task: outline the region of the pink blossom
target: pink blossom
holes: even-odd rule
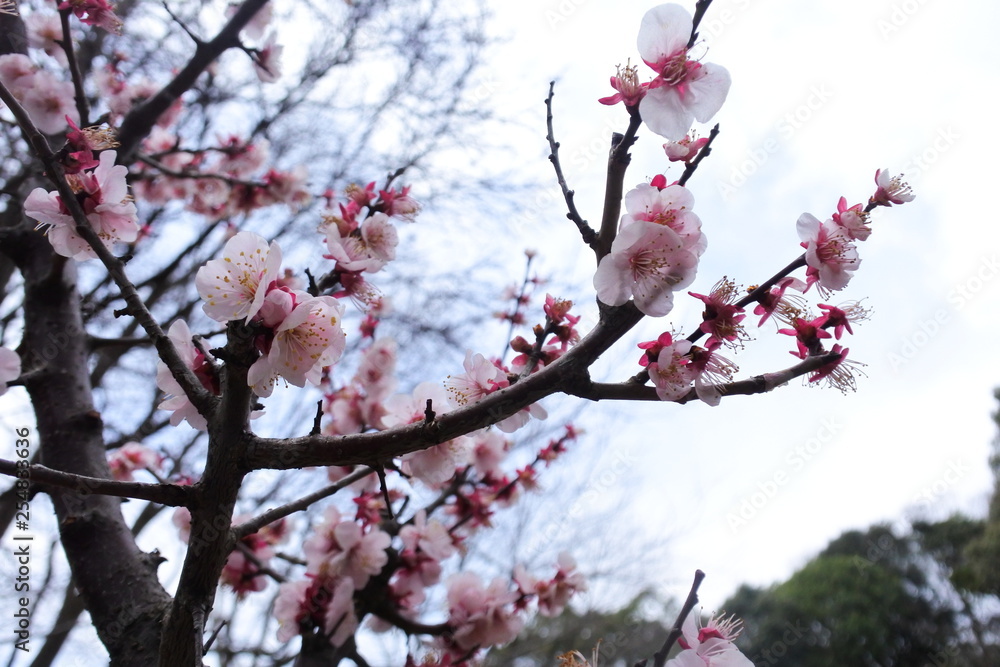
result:
[[[623,229],[638,219],[669,227],[683,239],[684,247],[700,258],[707,246],[707,240],[701,230],[701,219],[692,212],[694,197],[688,189],[677,184],[659,186],[657,182],[647,184],[640,184],[625,194],[624,203],[628,214],[622,217],[619,227]]]
[[[851,236],[839,225],[832,220],[821,222],[809,213],[802,213],[797,222],[797,230],[803,246],[806,250],[807,274],[807,285],[818,283],[821,290],[834,291],[842,289],[847,285],[854,271],[859,267],[861,262]]]
[[[690,360],[687,367],[694,380],[696,393],[699,399],[711,406],[718,406],[725,392],[724,386],[732,381],[734,375],[738,368],[733,362],[715,352],[722,343],[717,343],[704,347],[692,346],[690,353]]]
[[[358,229],[342,237],[337,226],[331,225],[326,226],[327,244],[331,258],[336,259],[338,268],[349,271],[365,271],[373,273],[378,271],[387,263],[395,258],[395,249],[398,243],[398,234],[391,224],[387,215],[383,213],[376,213],[364,220]]]
[[[195,281],[199,294],[205,301],[203,309],[210,318],[220,322],[243,319],[248,323],[261,308],[270,283],[277,278],[282,258],[280,247],[274,241],[269,246],[263,238],[252,232],[239,232],[228,241],[223,249],[222,259],[211,260],[198,270]]]
[[[358,621],[354,607],[354,587],[351,579],[322,580],[313,578],[302,581],[282,583],[274,605],[274,615],[279,624],[277,640],[286,642],[301,632],[302,627],[320,627],[329,638],[332,645],[341,646],[357,631]]]
[[[576,571],[576,562],[568,552],[561,552],[558,557],[558,567],[555,576],[550,580],[539,580],[532,576],[520,564],[515,568],[514,579],[523,595],[532,595],[537,596],[538,609],[540,614],[550,617],[559,616],[573,595],[587,590],[587,584],[584,575]]]
[[[133,481],[132,473],[136,470],[146,469],[154,472],[158,472],[161,462],[161,457],[149,448],[137,442],[129,442],[112,452],[108,458],[108,462],[113,478],[119,481]]]
[[[79,118],[75,100],[75,90],[71,82],[59,80],[45,70],[39,70],[32,79],[32,86],[21,91],[20,102],[38,129],[45,134],[56,134],[65,130],[67,116],[77,122]]]
[[[454,401],[460,405],[464,405],[477,402],[487,395],[507,386],[508,382],[505,373],[481,354],[467,350],[464,363],[465,373],[449,377],[445,384],[446,389],[451,395]]]
[[[219,383],[212,365],[213,359],[210,354],[201,351],[193,342],[193,336],[186,322],[179,318],[172,323],[168,331],[168,336],[185,365],[192,370],[205,388],[215,394],[219,394]],[[163,360],[157,362],[156,386],[168,396],[158,405],[158,409],[172,411],[170,423],[175,426],[185,419],[194,429],[207,430],[207,422],[191,403]]]
[[[398,394],[390,397],[384,401],[386,414],[383,418],[383,424],[388,428],[418,422],[424,420],[428,401],[430,401],[432,411],[439,415],[452,410],[452,405],[447,392],[441,385],[433,382],[425,382],[417,385],[411,394]]]
[[[686,248],[684,240],[671,227],[642,220],[638,220],[622,228],[612,245],[610,253],[601,260],[594,278],[594,283],[599,301],[612,306],[621,306],[634,295],[636,307],[646,315],[661,317],[670,312],[673,306],[673,292],[688,286],[695,278],[698,261],[697,255]]]
[[[662,145],[669,161],[675,161],[689,162],[696,157],[698,153],[708,142],[709,138],[705,137],[697,139],[692,134],[688,134],[683,138],[678,141],[670,141]]]
[[[304,543],[303,550],[306,557],[308,573],[324,578],[346,577],[350,579],[358,589],[364,588],[371,576],[377,575],[388,562],[387,550],[392,539],[377,527],[373,527],[365,534],[359,524],[353,521],[342,521],[339,511],[330,506],[324,516],[324,520]]]
[[[4,347],[0,347],[0,396],[7,392],[9,383],[20,377],[21,371],[21,359],[17,352]]]
[[[24,18],[28,39],[28,43],[30,47],[42,50],[48,55],[52,57],[64,68],[68,63],[65,51],[57,42],[63,40],[63,33],[60,19],[58,14],[50,13],[35,12]]]
[[[375,205],[391,217],[395,217],[408,222],[413,222],[421,209],[420,205],[414,198],[409,195],[410,186],[406,186],[398,191],[393,188],[379,191],[379,202]]]
[[[817,326],[827,329],[833,328],[835,339],[840,340],[844,330],[853,335],[851,323],[868,319],[870,311],[861,306],[859,302],[849,302],[837,307],[826,304],[817,304],[820,309],[826,311],[816,322]]]
[[[733,618],[713,617],[703,626],[699,615],[693,612],[688,614],[682,627],[682,637],[677,641],[684,650],[666,664],[671,667],[753,667],[753,663],[742,654],[733,642],[741,630],[741,622]]]
[[[121,165],[115,165],[116,151],[104,151],[100,156],[100,162],[93,171],[73,175],[73,182],[85,214],[94,231],[107,248],[111,248],[115,242],[134,242],[138,236],[137,211],[127,192],[127,168]],[[24,203],[25,214],[39,222],[39,227],[48,227],[47,235],[56,253],[79,261],[97,257],[92,247],[76,233],[76,224],[57,192],[47,192],[42,188],[37,188],[29,194]]]
[[[903,174],[893,177],[886,170],[878,169],[875,178],[877,186],[876,192],[870,199],[870,205],[890,206],[894,203],[898,205],[912,201],[916,198],[907,182],[902,180]]]
[[[273,83],[281,77],[282,71],[282,62],[283,46],[277,43],[277,34],[273,32],[268,35],[263,46],[253,51],[253,63],[256,74],[259,80],[264,83]]]
[[[692,370],[689,366],[689,354],[693,344],[685,339],[673,341],[669,334],[665,334],[660,337],[660,341],[671,340],[663,346],[654,362],[649,363],[648,368],[650,379],[654,384],[657,395],[662,401],[675,401],[681,399],[689,392],[693,378]]]
[[[762,326],[773,314],[777,320],[790,325],[794,319],[803,317],[807,311],[808,305],[802,297],[784,294],[786,290],[790,288],[803,292],[807,289],[807,285],[799,279],[790,276],[781,279],[766,292],[758,298],[758,304],[754,310],[754,315],[762,315],[757,326]]]
[[[808,377],[807,385],[825,379],[828,386],[835,388],[845,394],[849,391],[856,391],[856,381],[854,375],[855,370],[863,375],[865,374],[856,367],[864,365],[846,358],[850,348],[843,348],[838,344],[834,344],[829,354],[837,355],[835,359],[826,363]]]
[[[653,132],[672,140],[680,140],[687,134],[694,120],[705,123],[718,112],[727,97],[731,82],[729,72],[718,65],[706,64],[690,59],[687,44],[692,31],[693,19],[681,5],[665,4],[653,8],[644,15],[640,27],[637,43],[639,55],[658,74],[648,85],[648,91],[638,106],[643,120]]]
[[[500,464],[504,459],[511,445],[510,441],[493,430],[479,431],[473,436],[472,453],[472,464],[482,476],[496,476],[500,474]]]
[[[274,551],[269,543],[255,533],[241,540],[242,549],[238,548],[230,553],[220,575],[220,582],[230,587],[240,597],[250,592],[259,592],[265,589],[268,579],[261,569],[274,555]]]
[[[871,230],[867,225],[868,219],[868,213],[865,212],[862,204],[857,204],[848,208],[846,198],[841,197],[837,206],[838,211],[832,215],[833,221],[842,227],[847,235],[853,240],[864,241],[869,237]]]
[[[265,31],[272,19],[273,13],[273,5],[269,3],[261,8],[244,27],[241,34],[252,40],[257,40],[263,37]],[[240,7],[242,3],[232,2],[226,7],[226,14],[227,18],[232,18]]]
[[[404,549],[417,550],[438,561],[444,560],[456,552],[453,539],[447,529],[440,522],[435,519],[428,520],[425,510],[420,510],[414,517],[413,522],[402,527],[399,534],[404,544]]]
[[[98,26],[114,34],[121,34],[122,21],[114,12],[114,7],[105,0],[65,0],[57,6],[59,10],[71,10],[84,24]]]
[[[508,584],[497,577],[488,587],[484,587],[478,575],[470,572],[461,572],[450,577],[447,583],[447,597],[449,609],[448,623],[452,629],[451,637],[458,649],[463,651],[504,644],[514,639],[525,623],[512,606],[518,597],[517,593],[509,590]]]
[[[636,107],[644,96],[649,85],[648,83],[639,83],[637,71],[637,67],[628,64],[623,68],[618,65],[616,76],[611,77],[610,84],[617,92],[613,95],[598,99],[599,103],[606,105],[612,105],[623,102],[626,107]]]
[[[738,308],[733,302],[737,300],[739,290],[735,283],[725,277],[714,285],[709,295],[703,295],[689,292],[689,294],[703,301],[705,305],[702,322],[699,329],[710,336],[705,345],[710,348],[714,345],[728,344],[733,347],[742,346],[742,342],[747,336],[741,324],[742,320],[746,317],[742,308]]]
[[[401,459],[402,469],[405,473],[418,479],[431,488],[438,488],[453,477],[457,469],[468,464],[470,460],[470,440],[465,436],[455,438],[431,447],[404,455]]]
[[[346,337],[341,326],[344,306],[333,297],[321,296],[306,299],[296,305],[274,330],[274,337],[267,355],[259,358],[251,367],[248,373],[248,382],[258,396],[266,397],[271,395],[274,384],[279,376],[295,386],[302,387],[308,382],[314,385],[319,385],[323,368],[335,364],[340,358],[346,346]]]

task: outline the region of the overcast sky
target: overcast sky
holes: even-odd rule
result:
[[[998,146],[994,104],[998,67],[997,6],[984,2],[716,0],[703,23],[704,60],[728,67],[734,85],[717,118],[722,130],[712,154],[689,184],[710,243],[692,291],[705,293],[724,274],[746,285],[764,280],[800,253],[794,222],[803,211],[827,219],[843,194],[851,204],[868,201],[878,167],[905,174],[918,198],[912,203],[875,212],[871,238],[860,246],[862,268],[832,303],[864,298],[873,315],[848,342],[852,359],[866,364],[855,395],[792,385],[762,397],[733,397],[715,409],[702,405],[592,405],[584,418],[609,434],[605,464],[617,457],[636,462],[624,483],[636,488],[634,513],[650,531],[671,539],[672,558],[655,582],[682,596],[696,567],[709,573],[701,595],[706,607],[719,604],[741,582],[766,584],[785,578],[843,530],[919,516],[942,517],[955,510],[982,514],[992,484],[987,467],[992,428],[992,390],[1000,381],[995,333],[1000,322],[1000,229],[989,202],[995,184],[994,152]],[[556,79],[555,121],[566,170],[584,218],[599,220],[608,134],[627,125],[624,109],[599,106],[616,64],[638,60],[634,42],[641,16],[654,3],[517,0],[496,4],[498,30],[511,38],[482,84],[485,97],[502,113],[537,129],[538,146],[523,146],[524,165],[536,157],[541,178],[551,173],[545,158],[543,100],[549,79]],[[524,203],[528,213],[514,231],[541,248],[543,273],[572,277],[585,295],[594,266],[550,192]],[[621,380],[636,371],[634,342],[651,339],[672,326],[687,333],[698,323],[698,307],[680,298],[671,316],[642,323],[634,337],[607,355],[604,379]],[[736,360],[745,376],[789,366],[790,339],[766,327]],[[630,188],[666,168],[661,139],[642,129],[625,186]],[[593,462],[594,480],[610,468]]]

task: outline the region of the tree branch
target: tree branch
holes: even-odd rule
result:
[[[151,484],[103,479],[61,471],[38,464],[19,469],[13,461],[0,459],[0,473],[14,477],[27,470],[29,478],[32,482],[65,488],[81,494],[94,494],[145,500],[169,506],[187,506],[191,500],[190,487],[171,484]]]

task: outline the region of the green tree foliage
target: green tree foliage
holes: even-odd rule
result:
[[[944,663],[958,652],[956,615],[951,601],[941,596],[939,588],[926,571],[927,558],[912,535],[896,536],[887,526],[874,526],[865,532],[851,531],[837,538],[821,553],[787,581],[767,589],[742,588],[726,603],[726,610],[748,620],[743,639],[745,652],[756,665],[794,665],[799,667],[882,666],[917,667]]]

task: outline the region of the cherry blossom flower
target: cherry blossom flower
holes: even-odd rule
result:
[[[649,83],[639,83],[637,67],[629,64],[622,68],[619,64],[616,76],[611,77],[610,84],[617,92],[613,95],[598,99],[599,103],[606,105],[612,105],[623,102],[626,107],[636,107],[645,95]]]
[[[335,364],[340,358],[346,346],[346,337],[341,326],[344,308],[335,298],[328,296],[306,298],[296,305],[274,330],[274,336],[267,354],[259,358],[249,369],[247,381],[257,395],[263,397],[270,396],[278,376],[295,386],[302,387],[308,382],[314,385],[319,385],[323,368]]]
[[[75,100],[75,91],[72,83],[68,81],[61,81],[45,70],[39,70],[32,79],[30,88],[21,88],[20,102],[38,129],[45,134],[56,134],[65,130],[67,116],[77,122],[79,118]]]
[[[775,319],[791,326],[793,319],[801,318],[806,314],[808,306],[806,300],[796,295],[785,295],[785,291],[790,288],[803,292],[807,289],[807,285],[799,279],[789,276],[780,280],[766,292],[758,298],[758,304],[754,310],[754,315],[762,315],[757,326],[761,326],[773,315]]]
[[[354,586],[350,579],[323,580],[314,578],[301,581],[282,583],[275,601],[273,614],[278,621],[277,640],[285,642],[301,632],[302,626],[321,628],[332,644],[338,646],[343,644],[357,631],[358,621],[354,607]]]
[[[849,237],[853,240],[864,241],[869,237],[871,230],[867,225],[868,221],[868,213],[865,212],[862,204],[857,204],[848,208],[846,198],[841,197],[837,207],[838,211],[832,215],[833,221],[842,227]]]
[[[822,328],[833,328],[835,339],[840,340],[844,330],[853,335],[851,323],[866,320],[871,315],[869,310],[861,306],[859,302],[854,301],[835,306],[824,304],[817,304],[820,309],[826,311],[815,323]]]
[[[557,564],[557,572],[551,580],[539,580],[529,574],[523,566],[519,565],[515,568],[514,579],[523,595],[529,596],[536,595],[539,613],[548,617],[558,616],[563,610],[573,595],[587,590],[587,584],[584,575],[576,571],[576,562],[568,552],[562,552],[558,555]]]
[[[137,442],[128,442],[121,447],[112,452],[108,458],[108,462],[113,478],[119,481],[133,481],[133,471],[144,469],[157,472],[161,464],[161,457],[152,450]]]
[[[363,221],[358,229],[342,236],[336,225],[327,225],[325,229],[327,236],[327,245],[331,258],[337,261],[337,268],[348,271],[364,271],[373,273],[378,271],[387,263],[395,258],[395,249],[398,243],[398,234],[391,224],[387,215],[383,213],[376,213]]]
[[[104,151],[100,156],[99,164],[93,171],[72,175],[72,183],[91,227],[107,248],[111,248],[115,242],[135,242],[139,231],[136,208],[128,194],[126,180],[127,168],[121,165],[115,165],[116,151]],[[56,253],[80,261],[96,257],[94,250],[85,240],[76,233],[76,224],[57,191],[46,192],[43,188],[37,188],[29,194],[24,203],[25,214],[39,222],[38,228],[47,227],[47,236]]]
[[[627,193],[624,198],[624,204],[628,213],[620,220],[620,228],[623,229],[637,220],[644,220],[669,227],[683,239],[685,248],[700,257],[707,247],[707,239],[701,231],[701,222],[699,217],[691,211],[694,204],[694,197],[688,189],[679,185],[666,185],[665,178],[657,177],[649,184],[640,184]]]
[[[717,343],[705,347],[693,346],[690,351],[687,369],[694,380],[696,394],[700,400],[711,406],[718,406],[724,393],[724,385],[732,382],[734,374],[738,371],[738,367],[730,360],[716,353],[721,343]]]
[[[4,347],[0,347],[0,397],[7,392],[9,383],[18,378],[21,374],[21,359],[17,352]]]
[[[48,55],[54,58],[62,67],[66,67],[68,63],[65,51],[58,42],[63,41],[63,33],[60,19],[58,14],[52,13],[35,12],[23,18],[28,38],[28,43],[30,47],[42,50]]]
[[[447,580],[447,596],[449,611],[448,623],[452,630],[451,639],[459,650],[466,651],[504,644],[514,639],[525,623],[512,606],[519,597],[517,593],[509,590],[508,584],[499,578],[493,580],[488,587],[484,587],[478,575],[470,572],[459,572]]]
[[[392,541],[389,535],[374,526],[366,534],[360,525],[353,521],[344,521],[336,508],[331,506],[326,510],[323,521],[302,546],[306,557],[308,573],[323,578],[345,577],[351,580],[358,589],[364,588],[371,576],[377,575],[388,562],[386,550]]]
[[[894,204],[900,205],[914,200],[914,196],[910,187],[903,179],[903,174],[893,177],[885,170],[879,169],[876,173],[875,180],[878,187],[875,194],[870,199],[870,205],[890,206]]]
[[[643,120],[653,132],[671,140],[679,140],[685,137],[694,121],[707,122],[719,111],[727,96],[731,82],[729,72],[720,66],[708,63],[704,64],[690,58],[687,44],[691,35],[693,24],[692,16],[678,4],[664,4],[649,10],[642,19],[637,42],[639,55],[658,74],[648,85],[648,90],[639,104],[639,110]]]
[[[735,306],[733,302],[738,294],[738,289],[735,283],[725,277],[714,285],[709,295],[703,295],[689,292],[689,294],[703,301],[705,305],[702,322],[699,329],[710,336],[705,346],[710,348],[714,345],[728,344],[732,347],[742,346],[742,341],[748,338],[741,324],[745,316],[743,309]]]
[[[821,290],[836,291],[844,288],[861,262],[851,237],[843,227],[830,220],[821,223],[818,219],[808,213],[802,213],[797,222],[797,230],[803,246],[806,250],[807,274],[807,286],[817,282]]]
[[[670,141],[662,145],[669,161],[676,161],[689,162],[696,157],[698,153],[709,141],[708,137],[696,138],[692,132],[678,141]]]
[[[266,587],[268,578],[261,570],[275,554],[270,541],[260,534],[255,533],[241,539],[240,545],[229,554],[220,576],[220,582],[232,588],[238,597],[243,597],[246,593],[263,591]],[[239,523],[247,517],[234,518],[234,523]]]
[[[854,376],[855,371],[864,375],[859,367],[865,365],[848,359],[849,348],[843,348],[838,344],[834,344],[829,354],[838,355],[835,359],[823,365],[807,378],[807,385],[825,379],[828,386],[835,388],[845,394],[849,391],[856,392],[856,380]]]
[[[114,34],[121,34],[122,21],[114,12],[114,7],[105,0],[66,0],[58,5],[60,11],[71,10],[82,23],[100,27]]]
[[[670,333],[664,333],[657,341],[663,345],[655,361],[648,364],[648,370],[650,378],[653,383],[658,397],[664,401],[675,401],[681,399],[689,392],[693,378],[692,370],[689,366],[689,354],[693,344],[685,339],[674,340]]]
[[[623,228],[612,244],[611,252],[601,260],[594,278],[594,285],[600,301],[611,306],[620,306],[634,296],[636,307],[647,316],[662,317],[673,309],[673,292],[688,286],[695,278],[698,261],[697,255],[686,248],[684,240],[671,227],[641,220],[637,220]]]
[[[465,373],[449,377],[445,384],[447,390],[455,402],[461,405],[477,402],[487,395],[507,386],[508,382],[505,374],[495,365],[481,354],[467,350],[464,363]]]
[[[283,46],[276,43],[277,35],[272,32],[267,38],[263,46],[253,51],[253,63],[256,74],[259,80],[264,83],[273,83],[279,79],[282,73],[282,66],[281,59],[283,52]]]
[[[223,249],[222,259],[211,260],[198,270],[195,281],[199,294],[205,301],[203,309],[210,318],[220,322],[243,319],[248,323],[261,308],[270,283],[277,278],[282,256],[280,247],[274,241],[269,246],[263,238],[252,232],[239,232],[226,243]]]
[[[219,394],[220,388],[212,363],[213,359],[210,354],[203,352],[194,344],[192,334],[185,320],[179,319],[174,321],[168,330],[168,335],[182,361],[192,371],[206,389],[215,394]],[[207,430],[207,422],[190,401],[164,361],[158,361],[156,381],[157,387],[168,396],[158,405],[158,409],[172,411],[170,418],[171,424],[176,426],[183,420],[187,420],[192,427],[199,430]]]
[[[693,613],[688,614],[682,627],[682,637],[677,641],[683,650],[672,659],[666,663],[669,667],[753,667],[753,663],[742,654],[733,642],[741,630],[741,622],[733,618],[713,617],[702,627],[700,615]]]

